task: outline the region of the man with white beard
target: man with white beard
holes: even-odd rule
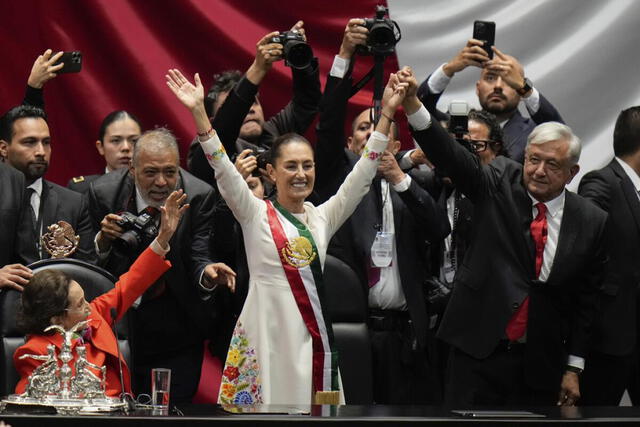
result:
[[[90,211],[94,227],[97,232],[95,242],[101,265],[116,276],[126,271],[153,234],[159,223],[158,209],[174,189],[182,189],[187,195],[188,209],[169,244],[175,249],[167,256],[173,266],[159,281],[146,291],[136,309],[130,312],[133,358],[133,386],[136,393],[149,393],[151,369],[162,367],[172,369],[171,403],[189,402],[197,390],[203,353],[203,340],[213,335],[216,329],[217,299],[211,294],[219,282],[233,288],[236,274],[224,264],[215,264],[209,259],[208,242],[215,195],[213,188],[180,168],[178,147],[175,137],[167,129],[159,128],[144,133],[135,145],[130,168],[113,171],[92,182],[89,189]]]

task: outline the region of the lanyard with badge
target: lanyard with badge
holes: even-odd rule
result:
[[[394,233],[383,230],[388,227],[388,221],[385,221],[385,206],[388,201],[389,195],[388,182],[386,186],[386,191],[382,199],[382,203],[379,209],[381,211],[383,222],[382,220],[382,225],[376,225],[377,231],[371,249],[371,256],[372,266],[381,268],[390,266],[392,262],[394,238]]]

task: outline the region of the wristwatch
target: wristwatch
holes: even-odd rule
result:
[[[578,376],[584,371],[581,368],[570,365],[566,365],[565,367],[565,371],[572,372],[576,373]]]
[[[533,86],[533,84],[529,79],[525,77],[524,81],[524,85],[520,88],[515,91],[521,96],[525,96],[528,92],[532,90]]]

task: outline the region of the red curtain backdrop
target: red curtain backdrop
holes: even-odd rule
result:
[[[372,17],[378,0],[364,0],[307,2],[290,0],[267,1],[249,0],[91,0],[19,0],[0,3],[2,59],[0,70],[0,108],[2,113],[21,102],[31,66],[36,57],[48,48],[58,51],[81,50],[84,56],[82,73],[59,76],[45,85],[45,99],[52,139],[53,155],[47,178],[64,185],[70,177],[102,172],[104,163],[94,146],[101,120],[112,110],[124,109],[138,115],[145,129],[167,125],[179,138],[184,158],[193,133],[190,116],[174,98],[166,86],[164,75],[169,68],[180,68],[187,76],[199,71],[206,88],[211,84],[213,74],[231,68],[246,70],[254,58],[256,41],[269,32],[289,29],[299,18],[304,21],[308,39],[320,63],[322,87],[341,41],[344,28],[349,17]],[[288,103],[291,95],[290,70],[279,62],[261,85],[261,98],[267,118]],[[372,90],[371,83],[351,100],[349,123],[356,113],[371,104]],[[365,74],[373,62],[368,58],[359,58],[355,74],[356,79]],[[386,75],[397,68],[397,59],[393,56],[386,61]],[[313,131],[306,135],[313,141]]]

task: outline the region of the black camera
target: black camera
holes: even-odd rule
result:
[[[400,41],[401,37],[400,29],[397,22],[387,17],[389,11],[385,6],[379,5],[376,8],[376,13],[374,18],[364,18],[365,23],[364,25],[369,31],[366,45],[362,45],[358,46],[359,53],[367,55],[382,56],[388,56],[394,53],[396,44]]]
[[[311,47],[306,42],[303,35],[299,32],[295,30],[282,32],[278,35],[271,38],[270,43],[278,43],[283,45],[283,57],[287,66],[297,69],[303,69],[309,66],[313,58],[313,53]]]
[[[131,253],[137,250],[141,245],[150,243],[156,236],[158,232],[154,219],[150,214],[146,213],[137,216],[129,212],[124,212],[120,214],[123,219],[115,223],[126,231],[119,237],[113,241],[114,249],[122,253]]]
[[[261,177],[262,175],[260,169],[266,170],[267,164],[270,163],[271,151],[267,149],[261,148],[255,148],[252,155],[256,157],[257,167],[252,171],[251,175],[255,177]]]

